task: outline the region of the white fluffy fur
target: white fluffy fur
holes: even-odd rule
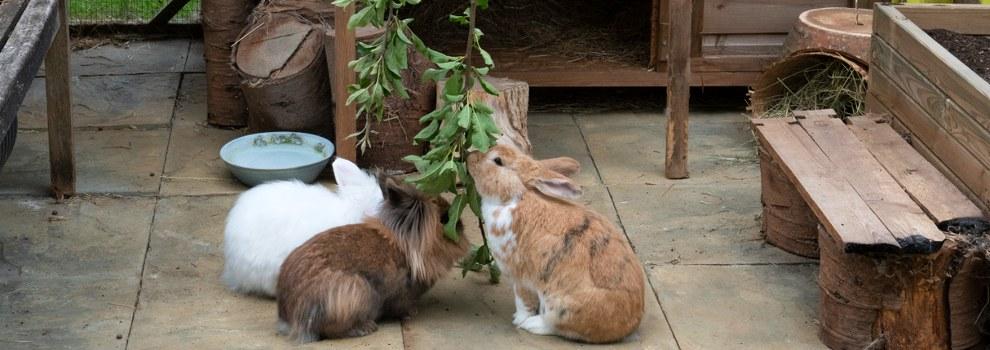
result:
[[[319,184],[307,185],[298,181],[281,181],[266,183],[255,187],[240,195],[227,217],[224,240],[225,263],[222,278],[229,288],[238,292],[274,297],[278,274],[282,263],[293,250],[317,234],[331,228],[361,222],[367,216],[377,216],[383,197],[376,177],[362,171],[350,161],[339,159],[332,164],[339,191],[334,192]]]

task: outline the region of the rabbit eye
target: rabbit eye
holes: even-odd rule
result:
[[[441,222],[442,224],[446,224],[449,220],[449,214],[445,212],[445,213],[442,214],[441,218]]]
[[[498,166],[503,166],[503,163],[501,158],[499,157],[497,157],[493,159],[493,162]]]

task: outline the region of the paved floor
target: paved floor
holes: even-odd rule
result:
[[[73,62],[74,111],[80,195],[60,204],[47,197],[48,167],[42,80],[36,80],[21,112],[21,128],[13,156],[0,174],[0,348],[188,349],[293,347],[293,343],[275,334],[275,302],[229,293],[220,284],[222,223],[235,196],[245,188],[230,177],[217,156],[218,147],[241,132],[205,126],[205,88],[201,43],[185,39],[100,47],[76,52]],[[638,333],[615,348],[638,349],[817,349],[817,264],[763,244],[759,230],[759,174],[752,137],[738,101],[736,108],[699,108],[692,112],[690,147],[690,180],[670,181],[662,176],[665,120],[659,111],[633,108],[615,112],[575,113],[544,106],[530,116],[530,132],[537,157],[571,155],[584,165],[579,181],[587,189],[583,200],[621,225],[644,263],[649,281],[647,315]],[[405,323],[388,323],[371,336],[311,346],[368,349],[486,349],[583,347],[557,338],[534,336],[514,328],[510,323],[513,305],[509,286],[488,284],[483,277],[452,273],[421,300],[420,315]],[[478,231],[468,235],[478,241]]]

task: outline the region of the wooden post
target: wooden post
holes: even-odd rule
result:
[[[60,200],[67,196],[73,195],[75,191],[75,174],[72,129],[69,60],[69,46],[67,12],[67,0],[59,0],[57,12],[58,16],[58,28],[51,45],[47,52],[45,60],[46,70],[46,83],[47,109],[51,174],[51,189],[55,197]]]
[[[690,67],[692,24],[692,0],[670,0],[670,27],[668,33],[669,54],[667,63],[669,79],[667,90],[667,114],[668,120],[666,136],[665,176],[670,179],[683,179],[689,176],[687,167],[688,149],[688,125],[690,90]]]
[[[357,161],[357,154],[356,139],[348,137],[356,132],[356,105],[346,105],[347,96],[347,86],[356,82],[355,73],[348,67],[348,63],[356,58],[356,41],[354,32],[347,29],[347,24],[354,11],[354,4],[338,10],[334,17],[334,25],[335,35],[333,55],[334,68],[331,73],[333,81],[331,89],[335,104],[334,108],[335,138],[337,156],[352,161]]]
[[[703,41],[702,33],[703,29],[704,5],[704,0],[693,0],[691,30],[691,57],[702,57]]]

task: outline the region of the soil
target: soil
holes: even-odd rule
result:
[[[982,36],[961,34],[956,32],[942,29],[926,31],[933,39],[944,47],[985,80],[990,81],[990,37]]]

